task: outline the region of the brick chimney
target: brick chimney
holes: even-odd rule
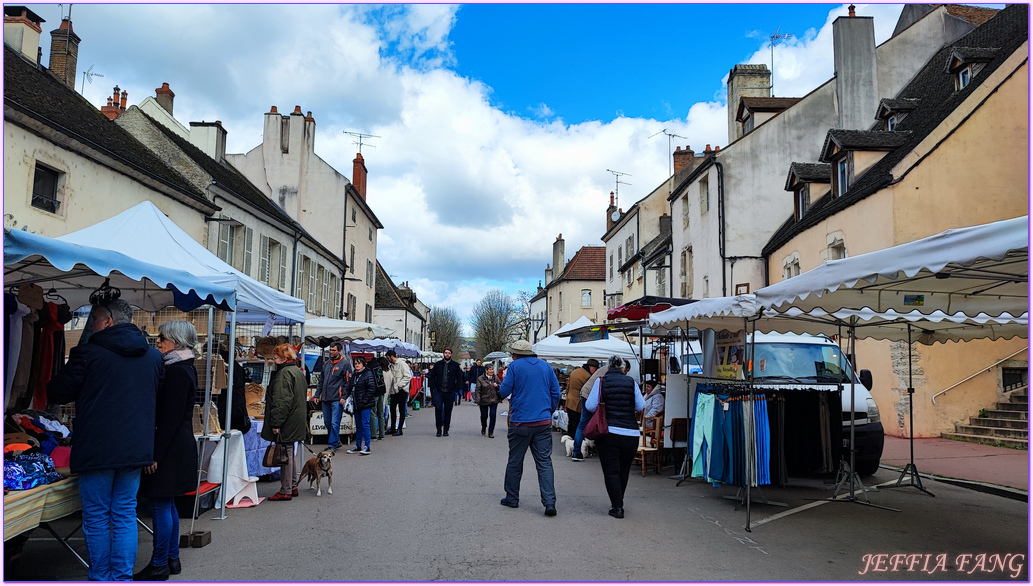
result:
[[[38,63],[40,58],[40,46],[41,24],[46,21],[24,6],[12,6],[4,5],[4,43],[10,46],[15,50],[20,52],[26,59]]]
[[[51,73],[66,85],[74,90],[77,72],[77,60],[79,44],[81,39],[73,32],[72,23],[68,18],[63,18],[58,29],[51,31],[52,40],[51,44],[49,69]]]
[[[120,92],[120,88],[115,85],[112,97],[107,99],[107,105],[101,107],[101,113],[108,117],[111,121],[119,116],[125,109],[127,98],[127,92],[123,91]]]
[[[163,82],[161,87],[155,89],[155,100],[161,107],[167,111],[170,116],[173,115],[173,106],[175,94],[170,88],[168,82]]]
[[[744,135],[741,123],[736,120],[736,115],[742,97],[771,97],[771,73],[766,64],[737,64],[730,70],[727,85],[727,102],[728,138],[729,144]]]
[[[695,154],[689,145],[686,145],[685,150],[682,150],[680,146],[676,147],[675,151],[673,154],[673,169],[675,174],[682,170],[688,168],[690,171],[695,165]]]
[[[606,232],[610,231],[615,223],[612,219],[613,214],[617,209],[614,202],[614,193],[610,191],[610,198],[609,205],[606,210]]]
[[[366,200],[367,170],[361,153],[357,153],[356,157],[353,161],[353,176],[352,183],[364,201]]]

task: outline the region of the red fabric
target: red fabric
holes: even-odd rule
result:
[[[66,446],[58,446],[53,449],[50,456],[54,463],[55,467],[61,468],[62,467],[70,467],[69,459],[70,459],[71,448]]]
[[[46,388],[53,375],[54,353],[54,332],[64,331],[64,325],[58,321],[58,306],[48,301],[42,311],[47,311],[47,318],[43,324],[41,332],[36,344],[36,351],[39,357],[40,370],[35,380],[36,384],[33,390],[32,408],[42,410],[46,408],[47,402]]]

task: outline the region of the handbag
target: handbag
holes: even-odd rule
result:
[[[343,412],[350,415],[354,415],[354,404],[353,399],[350,394],[345,400],[343,407]]]
[[[274,442],[267,447],[263,459],[263,466],[269,468],[280,467],[288,464],[290,453],[290,445],[279,442],[279,434],[275,435]]]
[[[584,433],[584,437],[593,441],[604,435],[609,434],[608,427],[606,418],[605,405],[602,399],[602,387],[600,384],[600,399],[597,408],[585,429]]]

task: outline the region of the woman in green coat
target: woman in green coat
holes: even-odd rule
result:
[[[264,421],[261,437],[268,441],[289,444],[304,440],[307,436],[306,423],[306,400],[307,384],[303,373],[297,365],[297,356],[290,344],[280,344],[273,349],[274,370],[266,394],[266,401]],[[296,476],[297,471],[295,450],[293,444],[289,450],[289,458],[287,464],[281,466],[281,490],[268,498],[272,501],[283,501],[290,500],[298,494]]]

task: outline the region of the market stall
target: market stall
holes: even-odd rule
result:
[[[213,284],[181,270],[150,264],[113,251],[69,243],[26,232],[4,229],[4,283],[7,290],[18,290],[23,300],[31,304],[39,302],[39,310],[54,302],[46,299],[59,300],[69,308],[77,308],[90,303],[92,294],[99,290],[118,293],[118,297],[132,305],[153,311],[171,304],[186,311],[207,303],[231,311],[236,305],[236,292],[229,287]],[[85,565],[85,561],[68,544],[68,539],[58,536],[47,523],[78,511],[80,507],[76,477],[72,476],[60,481],[6,494],[4,503],[5,541],[39,526],[47,530]],[[16,348],[20,358],[33,351],[33,346],[22,347],[23,336],[5,336],[5,364]],[[10,377],[5,384],[5,415],[9,414],[14,402],[8,401],[17,377]],[[13,359],[7,372],[16,371],[19,360]],[[10,301],[30,309],[12,294]],[[44,295],[41,285],[50,287]]]

